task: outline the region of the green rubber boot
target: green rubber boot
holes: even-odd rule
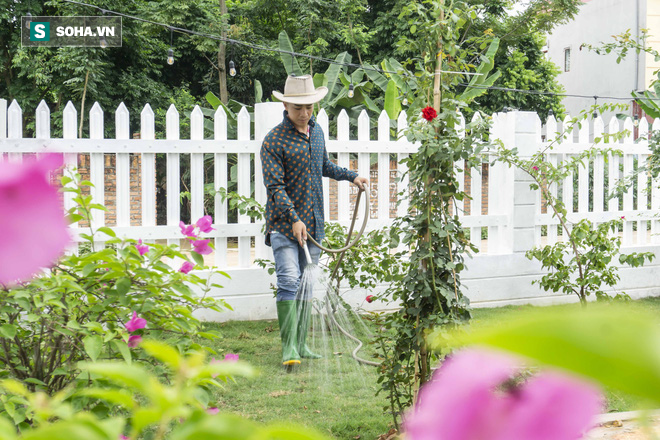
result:
[[[316,353],[312,352],[306,344],[307,334],[310,326],[311,308],[311,302],[303,300],[296,300],[298,316],[297,337],[297,347],[300,357],[307,359],[319,359],[323,357]]]
[[[296,301],[288,300],[290,301],[276,301],[278,319],[282,344],[282,352],[283,360],[282,365],[285,367],[291,367],[301,364],[300,357],[297,350],[297,324]]]

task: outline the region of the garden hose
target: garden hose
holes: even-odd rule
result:
[[[370,199],[368,191],[365,190],[364,186],[358,186],[359,190],[355,204],[352,220],[348,231],[345,246],[338,249],[332,249],[325,247],[320,244],[312,237],[308,235],[308,239],[322,250],[326,252],[339,254],[335,267],[329,279],[333,280],[337,274],[341,262],[346,251],[354,246],[361,237],[366,227],[367,221],[370,211]],[[354,341],[358,344],[352,353],[352,357],[358,362],[374,366],[379,366],[379,363],[360,358],[357,354],[363,345],[362,341],[347,331],[339,324],[335,318],[336,306],[334,303],[331,307],[330,295],[337,292],[331,292],[332,289],[327,289],[326,294],[326,308],[329,316],[335,326],[348,338]],[[367,192],[365,207],[364,217],[362,226],[354,240],[350,242],[352,234],[357,217],[361,196],[363,192]],[[308,264],[313,263],[306,243],[305,241],[303,248],[305,252]]]

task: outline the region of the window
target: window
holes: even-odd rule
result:
[[[571,57],[571,51],[570,47],[564,49],[564,72],[568,72],[570,71]]]

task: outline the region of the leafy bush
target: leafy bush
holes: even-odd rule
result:
[[[179,351],[161,342],[150,340],[142,343],[142,348],[149,360],[162,362],[168,369],[172,379],[168,384],[143,366],[121,362],[80,363],[81,372],[96,378],[94,386],[76,391],[77,396],[104,402],[116,411],[111,415],[94,412],[80,412],[66,399],[67,393],[62,391],[51,397],[42,392],[31,392],[19,381],[5,380],[0,384],[7,394],[2,395],[3,400],[12,400],[12,406],[21,408],[33,421],[32,425],[24,427],[18,436],[10,422],[0,416],[0,438],[9,440],[18,439],[65,439],[69,440],[166,439],[177,440],[210,438],[220,440],[252,439],[257,440],[297,439],[304,440],[322,440],[327,438],[309,429],[275,423],[263,426],[232,414],[218,414],[218,409],[209,405],[206,389],[219,387],[234,376],[251,376],[255,371],[243,362],[207,362],[205,351],[194,351],[183,357]]]
[[[91,250],[81,255],[70,254],[63,257],[46,273],[18,286],[0,288],[0,367],[5,375],[22,382],[28,390],[39,390],[51,395],[65,389],[82,389],[94,382],[94,377],[82,372],[77,363],[84,361],[123,359],[128,365],[135,361],[152,363],[154,359],[146,357],[139,345],[142,335],[161,340],[173,340],[178,351],[184,353],[201,350],[214,351],[195,342],[196,337],[215,339],[219,334],[202,331],[200,321],[192,315],[195,310],[204,308],[219,311],[229,307],[225,302],[205,296],[212,287],[223,287],[188,271],[195,266],[175,245],[143,244],[134,240],[117,238],[112,230],[104,227],[81,235]],[[86,220],[90,224],[92,210],[106,208],[92,203],[91,196],[82,195],[81,185],[92,185],[76,176],[63,178],[63,185],[71,184],[65,191],[73,192],[76,205],[69,213],[71,221]],[[25,409],[18,409],[11,399],[3,398],[0,406],[15,423],[25,427],[28,421]],[[72,402],[75,410],[93,405],[98,411],[107,412],[108,408],[89,398],[79,398]],[[202,256],[193,252],[192,256],[200,269],[205,268]],[[102,235],[108,247],[98,248],[98,235]],[[171,266],[177,259],[187,265],[177,270]],[[202,291],[201,297],[192,291],[193,287]],[[157,372],[163,366],[155,366]],[[222,276],[228,275],[215,271]]]

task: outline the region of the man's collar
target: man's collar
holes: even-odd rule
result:
[[[286,127],[292,130],[297,131],[297,129],[296,128],[288,117],[288,113],[286,109],[283,112],[283,122]],[[314,114],[312,116],[308,124],[310,128],[310,133],[313,128],[314,128],[316,123]]]

